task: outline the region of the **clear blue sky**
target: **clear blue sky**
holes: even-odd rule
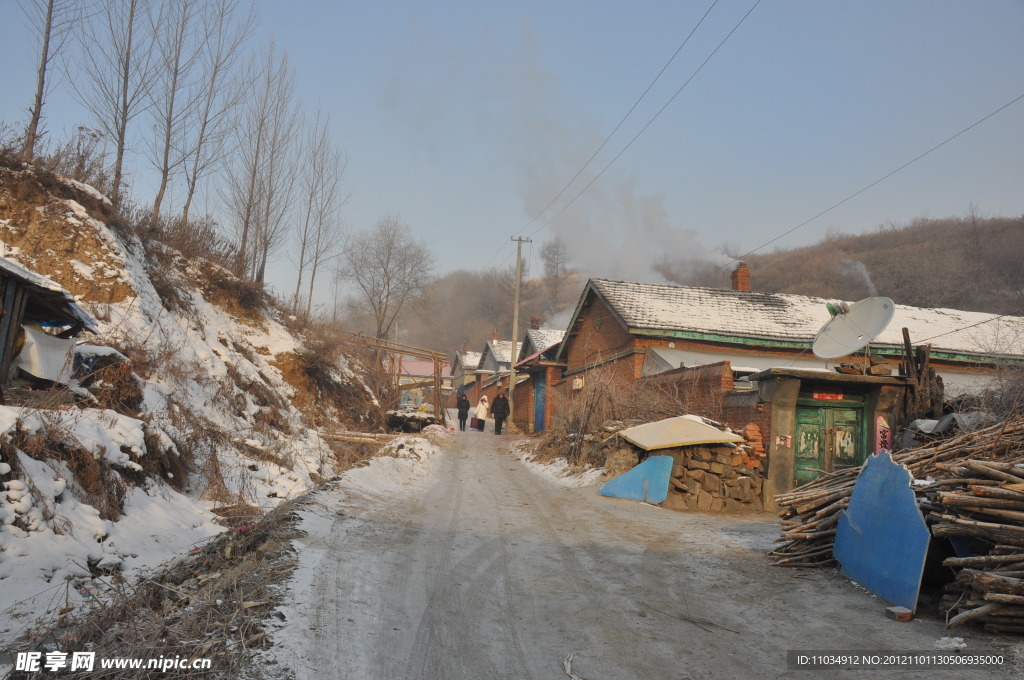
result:
[[[395,213],[436,250],[439,271],[512,264],[516,233],[533,237],[532,257],[555,234],[568,241],[574,265],[586,275],[658,281],[649,264],[660,256],[709,256],[724,243],[741,253],[756,248],[842,201],[1024,94],[1024,2],[1020,0],[860,0],[856,2],[762,0],[694,77],[694,73],[754,5],[754,1],[721,0],[621,128],[548,212],[531,222],[581,168],[634,104],[713,2],[636,2],[576,1],[339,3],[262,1],[259,42],[275,37],[296,70],[299,94],[310,109],[320,104],[332,115],[334,141],[348,153],[346,222],[354,229],[368,228],[385,212]],[[920,160],[768,247],[790,247],[818,241],[831,232],[862,233],[888,222],[962,215],[974,208],[982,216],[1024,216],[1024,106],[1022,99]],[[15,119],[31,103],[32,53],[9,0],[0,0],[0,54],[5,64],[0,118]],[[50,129],[85,116],[70,104],[50,113]],[[279,286],[289,290],[288,272],[278,266]],[[608,167],[568,209],[565,204]]]

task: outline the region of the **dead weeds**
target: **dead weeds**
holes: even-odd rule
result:
[[[75,611],[69,601],[54,609],[54,626],[36,631],[28,642],[32,649],[55,649],[63,652],[92,651],[100,658],[211,660],[210,670],[180,669],[94,669],[89,678],[132,680],[146,678],[235,678],[247,668],[249,677],[260,677],[264,670],[250,666],[253,652],[271,645],[269,621],[274,617],[282,621],[285,615],[277,609],[283,598],[282,584],[298,564],[290,541],[298,537],[296,508],[305,500],[301,498],[285,502],[262,517],[254,517],[255,508],[220,508],[225,517],[232,517],[231,529],[163,566],[158,572],[141,578],[131,587],[113,577],[106,582],[107,590],[93,598],[95,604],[86,611]],[[33,677],[15,672],[11,678]]]

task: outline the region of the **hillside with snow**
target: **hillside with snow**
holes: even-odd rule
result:
[[[335,340],[276,308],[274,301],[235,277],[219,263],[177,251],[155,229],[128,225],[93,188],[18,165],[0,165],[0,255],[66,289],[98,323],[98,334],[80,334],[76,351],[93,369],[67,385],[41,385],[39,381],[12,381],[0,410],[0,645],[4,648],[36,628],[50,626],[63,608],[88,607],[119,582],[126,582],[187,551],[192,546],[331,479],[367,453],[358,446],[327,441],[317,433],[320,427],[372,430],[380,421],[379,409],[360,378],[358,363],[345,357]]]

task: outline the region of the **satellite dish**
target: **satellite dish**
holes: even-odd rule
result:
[[[846,356],[869,344],[890,322],[894,314],[895,305],[891,299],[884,297],[870,297],[857,302],[844,312],[840,306],[833,317],[821,327],[812,344],[812,350],[815,356],[824,359],[833,359]],[[836,307],[831,307],[830,312]]]

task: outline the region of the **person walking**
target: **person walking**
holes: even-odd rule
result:
[[[460,431],[465,431],[469,412],[471,406],[467,396],[463,393],[460,393],[457,400],[457,406],[459,425]]]
[[[491,408],[495,421],[495,434],[500,435],[502,432],[502,427],[505,420],[510,414],[509,402],[503,390],[499,390]]]
[[[486,418],[489,412],[489,402],[487,396],[483,395],[480,399],[476,408],[475,413],[477,420],[477,427],[480,432],[484,432]]]

